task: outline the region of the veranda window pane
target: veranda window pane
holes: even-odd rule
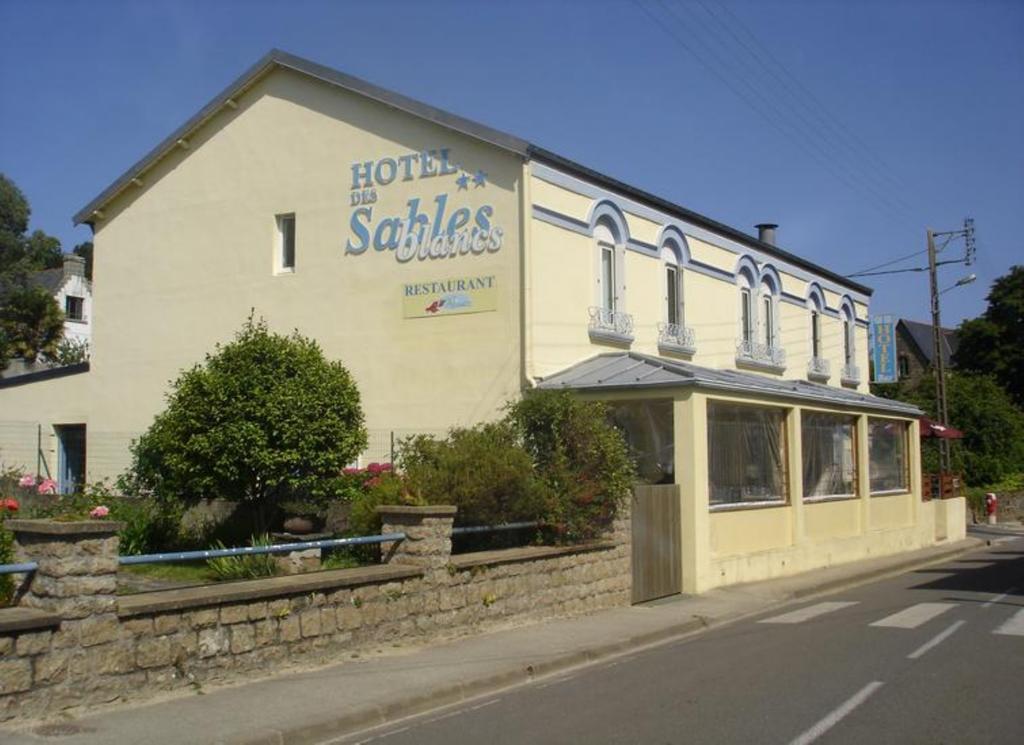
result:
[[[787,479],[785,467],[784,409],[713,402],[708,403],[709,487],[711,505],[768,502],[784,502],[787,497]]]
[[[673,402],[669,399],[646,399],[609,402],[610,415],[614,424],[622,430],[637,468],[637,475],[645,482],[655,484],[674,483],[674,455]]]
[[[804,411],[801,418],[804,497],[852,496],[856,494],[855,417]]]
[[[909,485],[907,442],[907,423],[903,421],[871,418],[869,422],[869,473],[871,494],[907,490]]]

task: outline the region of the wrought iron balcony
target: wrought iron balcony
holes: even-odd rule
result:
[[[694,354],[696,350],[695,339],[695,334],[692,328],[678,324],[670,323],[662,323],[657,326],[659,332],[658,341],[659,350],[662,351],[688,355]]]
[[[841,373],[841,382],[843,385],[854,386],[858,385],[861,381],[860,370],[858,366],[853,364],[847,364],[843,366]]]
[[[809,379],[821,382],[827,381],[831,376],[829,360],[821,357],[811,357],[808,362],[807,373]]]
[[[776,372],[780,372],[785,369],[786,361],[785,352],[782,348],[768,345],[753,340],[742,340],[737,344],[736,355],[736,361],[738,365],[765,369]]]
[[[619,344],[630,344],[634,338],[634,332],[633,317],[629,314],[599,307],[589,307],[589,334],[592,340],[608,342]]]

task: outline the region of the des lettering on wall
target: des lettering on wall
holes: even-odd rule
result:
[[[504,231],[495,218],[493,205],[485,204],[474,209],[460,205],[460,196],[488,188],[487,173],[480,169],[471,170],[453,163],[451,149],[447,147],[352,163],[350,202],[352,209],[345,251],[347,255],[361,255],[371,247],[378,252],[391,251],[399,263],[417,260],[450,258],[495,253],[501,249]],[[424,191],[433,184],[441,184],[444,190],[431,196],[414,196],[407,201],[401,214],[380,214],[378,202],[381,192],[397,182],[423,182]]]
[[[497,311],[497,284],[495,275],[461,277],[443,280],[412,283],[403,285],[403,318],[413,318]]]

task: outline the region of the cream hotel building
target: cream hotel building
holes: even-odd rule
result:
[[[291,55],[273,50],[79,212],[74,221],[92,225],[95,245],[93,354],[89,364],[4,382],[0,388],[0,461],[35,472],[38,463],[69,488],[75,480],[115,477],[129,462],[128,445],[164,406],[168,382],[238,330],[253,309],[278,331],[297,330],[318,340],[328,357],[342,360],[357,380],[371,432],[434,432],[497,417],[503,405],[532,387],[564,389],[613,402],[614,416],[626,429],[646,482],[678,484],[681,590],[690,592],[917,548],[963,536],[963,501],[922,502],[918,410],[868,394],[869,289],[779,248],[770,224],[750,236],[519,139]]]

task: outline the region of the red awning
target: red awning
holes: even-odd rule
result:
[[[945,426],[933,421],[926,417],[921,417],[920,420],[922,438],[934,437],[946,439],[961,439],[963,436],[963,432],[950,426]]]

